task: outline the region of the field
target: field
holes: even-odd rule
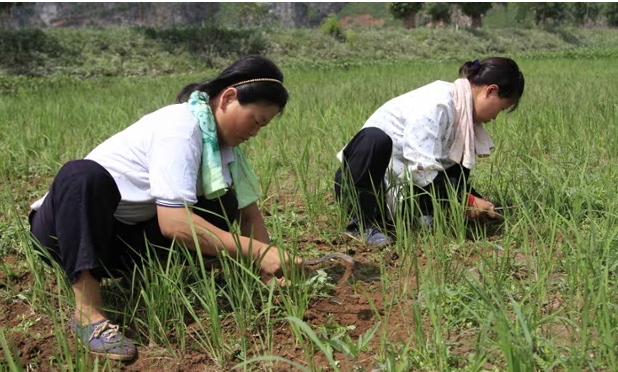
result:
[[[517,60],[528,81],[520,107],[486,126],[496,144],[495,154],[479,161],[471,182],[491,201],[518,207],[506,212],[503,226],[466,224],[461,207],[455,205],[449,219],[437,219],[433,231],[418,231],[397,220],[397,242],[381,251],[342,237],[347,220],[334,203],[332,177],[338,165],[335,156],[374,110],[390,98],[435,80],[455,80],[459,62],[395,62],[317,70],[298,67],[284,70],[291,99],[286,111],[245,146],[263,188],[262,209],[275,244],[308,259],[336,251],[353,255],[360,263],[349,280],[339,283],[344,270],[333,261],[308,276],[292,276],[293,284],[284,289],[262,284],[251,265],[224,258],[221,269],[208,270],[178,245],[167,266],[151,258],[148,267],[137,268],[129,289],[112,280],[104,282],[104,296],[114,319],[125,325],[139,343],[139,357],[128,365],[88,356],[67,329],[72,313],[70,290],[59,271],[43,265],[30,246],[27,227],[28,205],[44,194],[63,162],[85,156],[96,144],[159,107],[172,103],[177,92],[187,83],[203,79],[210,74],[149,77],[79,79],[55,77],[24,80],[0,98],[0,249],[0,344],[2,348],[0,370],[141,371],[299,370],[304,371],[533,371],[618,371],[618,194],[618,128],[618,65],[610,58],[550,59]]]

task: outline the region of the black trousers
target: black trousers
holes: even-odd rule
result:
[[[344,149],[342,167],[335,172],[335,197],[342,205],[345,211],[353,217],[368,223],[374,223],[388,220],[388,216],[385,212],[385,190],[384,177],[392,156],[392,140],[385,132],[378,128],[369,127],[363,129],[356,134]],[[448,189],[452,187],[458,196],[459,203],[468,192],[480,197],[478,193],[469,186],[467,180],[469,176],[470,170],[457,164],[443,172],[439,172],[431,184],[424,187],[412,186],[413,195],[404,199],[416,203],[416,207],[407,203],[402,204],[403,210],[418,210],[423,215],[433,215],[433,197],[437,198],[439,203],[444,205],[448,203]]]
[[[77,160],[66,163],[58,172],[42,205],[38,210],[30,213],[29,218],[34,249],[46,249],[50,254],[63,268],[70,283],[74,284],[80,272],[88,269],[97,280],[114,275],[121,271],[129,268],[142,258],[147,249],[168,248],[172,242],[161,233],[156,216],[149,220],[133,225],[124,224],[114,218],[114,213],[121,198],[117,185],[108,171],[96,162],[89,160]],[[238,217],[238,202],[233,190],[218,199],[210,200],[200,197],[193,211],[220,229],[229,231],[229,227]]]
[[[341,168],[336,171],[334,189],[336,198],[342,205],[345,211],[353,218],[357,218],[367,224],[374,224],[384,220],[385,214],[385,190],[384,177],[391,158],[392,150],[392,139],[378,128],[365,128],[358,132],[343,150],[343,160]]]

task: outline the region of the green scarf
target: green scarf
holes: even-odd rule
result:
[[[204,194],[207,199],[215,199],[225,194],[228,187],[223,176],[220,149],[214,116],[210,107],[208,94],[200,91],[194,91],[189,97],[188,102],[192,114],[197,118],[201,132],[203,149],[202,150],[201,175]],[[233,185],[239,205],[239,210],[256,201],[261,197],[257,179],[240,147],[233,147],[234,160],[229,165]]]

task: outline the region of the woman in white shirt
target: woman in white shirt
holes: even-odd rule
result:
[[[335,175],[335,196],[352,218],[346,229],[347,234],[363,240],[370,245],[381,246],[390,244],[391,240],[381,227],[395,215],[398,206],[412,209],[421,225],[431,225],[433,218],[433,196],[441,203],[448,201],[448,188],[454,189],[460,198],[467,197],[468,216],[472,218],[499,218],[492,203],[484,199],[468,185],[467,179],[475,164],[475,156],[488,156],[494,144],[482,125],[492,120],[503,110],[515,110],[524,92],[524,78],[516,63],[509,58],[493,57],[482,61],[466,62],[459,70],[460,78],[453,83],[437,81],[390,100],[373,113],[360,130],[337,156],[342,165]]]
[[[288,97],[281,71],[272,61],[259,56],[248,56],[237,60],[213,79],[202,83],[189,85],[180,92],[177,104],[167,106],[145,116],[129,127],[106,140],[83,159],[69,162],[61,168],[46,195],[33,204],[29,218],[35,247],[46,250],[64,269],[75,294],[76,309],[71,328],[92,353],[120,360],[131,360],[136,352],[133,341],[119,333],[117,325],[111,324],[102,308],[100,280],[108,274],[131,267],[147,249],[155,249],[159,246],[169,247],[173,239],[180,240],[190,248],[213,257],[223,249],[233,256],[250,254],[259,263],[264,280],[284,281],[282,267],[291,258],[272,245],[256,200],[260,197],[257,180],[238,145],[254,136],[285,108]],[[237,237],[228,231],[235,221],[239,223],[241,236]],[[194,242],[191,225],[195,226],[198,244]]]

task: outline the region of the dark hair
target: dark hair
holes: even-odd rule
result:
[[[225,69],[216,78],[200,83],[195,83],[185,86],[180,92],[177,97],[177,101],[180,103],[188,99],[191,93],[197,90],[207,93],[210,97],[214,97],[230,86],[247,80],[264,78],[277,80],[280,82],[270,81],[261,81],[244,84],[235,87],[238,93],[238,100],[241,105],[259,102],[265,102],[277,105],[282,110],[284,109],[288,99],[288,93],[283,84],[283,75],[279,68],[270,60],[264,57],[255,55],[250,55],[238,59]]]
[[[465,62],[459,69],[459,75],[468,79],[471,85],[478,86],[496,84],[498,87],[498,96],[502,98],[514,99],[514,104],[509,111],[512,111],[516,109],[524,91],[525,82],[524,77],[517,64],[512,60],[508,58],[498,57],[493,57],[482,60],[484,61]]]

